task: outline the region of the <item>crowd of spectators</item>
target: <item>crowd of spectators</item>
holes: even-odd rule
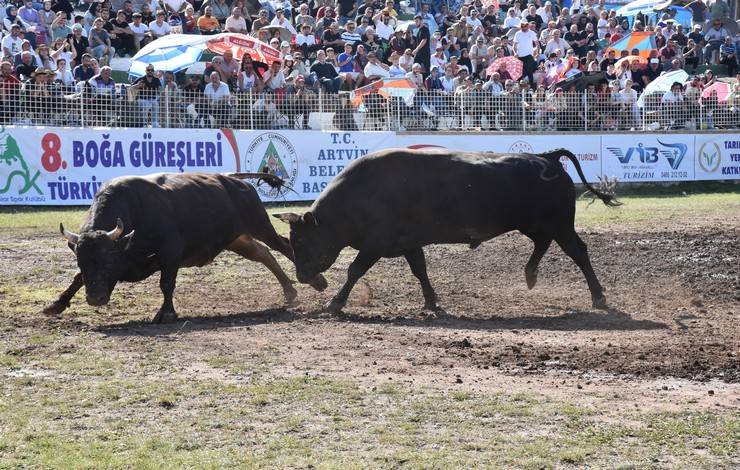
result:
[[[737,28],[728,28],[730,10],[725,0],[694,0],[686,6],[692,11],[692,26],[688,32],[674,20],[675,11],[668,9],[654,17],[621,18],[601,0],[574,0],[569,8],[550,0],[500,2],[477,0],[416,0],[411,5],[393,0],[311,0],[308,4],[287,0],[126,0],[48,0],[41,4],[31,0],[8,4],[3,17],[2,101],[0,120],[10,123],[24,102],[35,109],[40,99],[53,103],[37,112],[51,120],[70,98],[85,93],[103,108],[87,117],[100,125],[116,118],[112,103],[118,96],[135,105],[151,126],[159,126],[163,93],[178,97],[177,105],[200,125],[228,125],[235,109],[290,108],[287,125],[304,127],[319,94],[351,91],[382,78],[408,78],[416,89],[415,104],[401,115],[423,114],[436,120],[459,114],[460,108],[482,126],[484,118],[489,127],[508,128],[507,123],[529,122],[531,128],[576,128],[583,122],[602,129],[639,127],[653,108],[671,109],[656,119],[661,127],[681,127],[687,123],[704,87],[716,82],[713,70],[732,77],[738,69],[737,49],[740,45]],[[267,67],[253,62],[248,55],[240,62],[227,53],[212,59],[201,76],[177,76],[150,68],[125,93],[112,79],[109,64],[113,57],[130,57],[149,42],[172,33],[211,35],[223,32],[250,34],[279,50],[282,58]],[[641,51],[615,51],[608,48],[633,31],[653,31],[657,45],[645,62],[633,61],[617,69],[617,60]],[[664,72],[681,69],[694,74],[698,68],[704,72],[637,107],[636,101],[644,89]],[[513,55],[523,64],[523,77],[510,77],[508,69],[490,70],[496,59]],[[581,89],[562,81],[576,74],[601,72],[604,79]],[[727,101],[732,123],[740,111],[740,89],[737,85]],[[376,108],[383,104],[365,97],[367,108]],[[16,98],[25,89],[25,101]]]

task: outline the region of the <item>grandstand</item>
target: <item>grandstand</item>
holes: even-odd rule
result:
[[[4,9],[2,121],[5,125],[267,129],[390,130],[598,131],[736,129],[740,124],[740,87],[736,52],[740,43],[734,2],[644,2],[616,6],[599,1],[531,2],[422,2],[319,0],[309,3],[207,0],[190,4],[183,0],[144,1],[82,1],[76,5],[61,0]],[[251,35],[249,48],[239,39]]]

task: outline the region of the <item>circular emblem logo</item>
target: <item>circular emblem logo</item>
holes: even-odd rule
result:
[[[714,142],[705,142],[700,148],[698,159],[700,167],[707,173],[713,173],[719,168],[721,161],[721,154],[719,146]]]
[[[290,187],[294,186],[298,168],[296,151],[288,139],[279,133],[267,132],[258,136],[251,142],[246,151],[244,168],[251,172],[265,172],[281,177]],[[278,190],[265,185],[261,185],[256,189],[262,196],[274,198],[279,195]]]
[[[516,141],[509,147],[509,152],[516,153],[534,153],[532,146],[528,143],[524,141]]]

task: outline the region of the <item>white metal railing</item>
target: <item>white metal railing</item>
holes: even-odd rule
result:
[[[504,92],[496,96],[487,91],[472,88],[452,94],[418,91],[411,105],[399,98],[370,94],[354,100],[349,92],[331,93],[316,89],[234,93],[227,99],[214,103],[201,93],[167,89],[150,94],[133,92],[129,85],[117,85],[114,89],[103,91],[89,87],[79,87],[51,84],[25,84],[11,92],[0,108],[1,124],[80,127],[131,127],[273,129],[426,131],[439,130],[481,130],[538,132],[569,131],[590,132],[672,129],[740,129],[740,106],[698,99],[698,94],[686,96],[679,102],[661,102],[661,95],[646,96],[642,106],[623,100],[619,94],[597,93],[588,90],[551,93],[520,91]]]

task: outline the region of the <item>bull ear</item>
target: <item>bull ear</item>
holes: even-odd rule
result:
[[[273,217],[277,218],[284,222],[289,224],[293,224],[301,221],[301,216],[297,214],[293,213],[275,213],[277,214],[273,214]]]
[[[63,225],[64,224],[60,223],[60,231],[65,238],[69,243],[76,246],[79,240],[79,235],[75,233],[66,230]]]
[[[311,225],[318,225],[318,222],[313,213],[309,211],[303,214],[302,219],[306,224]]]
[[[115,241],[120,237],[123,232],[124,228],[124,224],[120,218],[118,218],[116,228],[108,232],[107,231],[107,236],[111,239],[109,240]]]

